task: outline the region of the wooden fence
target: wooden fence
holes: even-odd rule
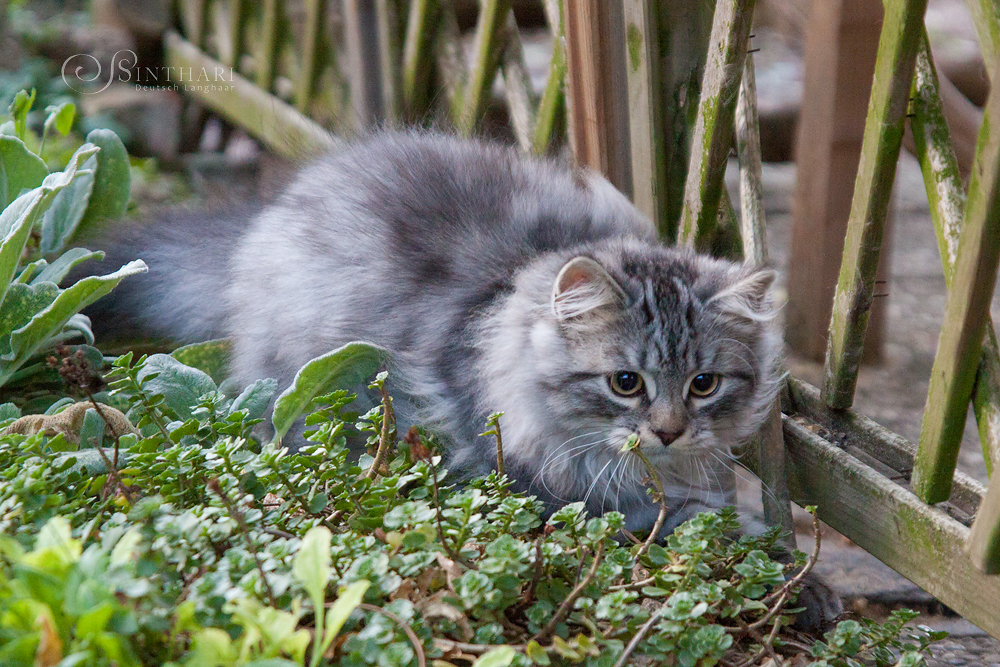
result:
[[[554,43],[547,85],[537,93],[530,84],[510,0],[482,0],[470,48],[464,46],[453,2],[446,0],[300,0],[180,0],[180,31],[167,34],[169,65],[195,68],[231,65],[236,71],[231,91],[194,94],[286,156],[305,156],[336,145],[328,131],[347,135],[373,124],[437,122],[472,135],[491,104],[503,103],[515,141],[525,151],[543,153],[560,145],[564,128],[577,161],[600,169],[655,221],[665,239],[756,263],[766,261],[754,71],[748,44],[754,0],[718,0],[717,5],[670,0],[546,0],[544,4]],[[927,0],[885,0],[882,32],[832,318],[822,390],[792,378],[748,462],[775,494],[764,499],[768,521],[791,528],[788,500],[815,505],[826,522],[983,629],[1000,638],[1000,527],[1000,475],[987,488],[954,469],[968,406],[973,405],[989,471],[1000,462],[1000,355],[989,313],[1000,252],[1000,89],[990,92],[968,190],[963,186],[941,107],[937,76],[923,25]],[[903,133],[908,124],[916,143],[949,290],[944,325],[933,370],[919,445],[915,446],[851,409],[869,314],[876,291],[876,270]],[[987,63],[997,63],[1000,52],[1000,6],[991,0],[969,0]],[[740,168],[739,217],[722,184],[727,157],[735,144]]]

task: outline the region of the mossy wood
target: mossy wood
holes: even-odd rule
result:
[[[167,42],[168,60],[174,65],[192,66],[210,64],[224,69],[223,85],[205,90],[197,86],[186,86],[187,91],[288,156],[303,156],[323,151],[327,144],[319,140],[311,151],[298,140],[308,120],[335,134],[353,134],[375,124],[391,125],[403,122],[450,124],[462,135],[472,135],[495,102],[492,87],[499,73],[504,84],[502,97],[514,136],[521,148],[543,154],[559,143],[564,111],[562,86],[566,68],[560,2],[549,0],[545,11],[553,34],[553,52],[547,85],[540,91],[533,90],[510,0],[483,0],[472,40],[472,60],[467,66],[454,3],[437,0],[415,0],[407,5],[397,0],[349,0],[341,4],[322,0],[303,0],[301,12],[287,12],[279,0],[210,2],[203,0],[182,0],[179,6],[182,41]],[[285,126],[293,137],[293,149],[280,146]],[[246,89],[247,79],[256,82],[256,94]],[[298,111],[297,118],[290,115],[288,106]],[[262,129],[261,122],[270,123],[274,128]]]
[[[710,248],[716,232],[726,161],[733,141],[735,111],[750,32],[754,0],[733,0],[717,4],[710,41],[710,46],[703,76],[697,116],[691,138],[691,149],[678,236],[679,243],[705,250]]]
[[[784,417],[784,432],[787,454],[788,480],[792,498],[796,503],[817,505],[821,519],[966,618],[994,636],[1000,636],[1000,617],[995,613],[1000,596],[1000,577],[989,576],[977,570],[961,549],[970,529],[959,517],[966,518],[984,492],[980,484],[958,473],[953,505],[932,508],[921,500],[906,486],[906,471],[889,466],[912,458],[913,446],[862,416],[854,414],[848,419],[832,419],[819,399],[818,391],[799,382],[791,383],[792,414]],[[839,441],[867,446],[842,446]],[[882,449],[882,459],[871,455]]]
[[[914,138],[916,154],[923,173],[932,219],[934,225],[947,287],[951,285],[966,198],[965,191],[938,91],[938,79],[925,35],[917,60],[911,102],[910,128]],[[987,318],[986,330],[973,397],[973,403],[988,473],[992,474],[994,466],[1000,459],[1000,352],[992,322]]]
[[[864,137],[838,282],[834,297],[827,349],[823,392],[824,398],[832,408],[846,408],[852,405],[870,309],[874,300],[876,275],[898,158],[902,140],[916,56],[923,30],[923,21],[927,0],[886,0],[884,17]]]

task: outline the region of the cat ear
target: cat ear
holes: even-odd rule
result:
[[[597,261],[580,255],[568,261],[559,272],[554,285],[552,299],[553,309],[558,319],[566,321],[598,309],[620,304],[624,298],[624,292],[617,282]]]
[[[740,317],[759,322],[772,320],[776,313],[772,308],[768,296],[770,288],[777,276],[776,271],[769,269],[764,269],[755,272],[750,275],[723,289],[709,299],[708,304],[714,304],[724,312]]]

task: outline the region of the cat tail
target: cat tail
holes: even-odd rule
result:
[[[256,210],[246,208],[215,213],[199,212],[168,213],[144,224],[120,223],[101,237],[84,242],[85,247],[106,252],[104,260],[81,263],[70,275],[66,282],[71,283],[84,276],[106,274],[135,259],[142,259],[149,267],[148,273],[126,278],[110,293],[82,311],[91,319],[95,337],[99,343],[163,340],[184,344],[229,336],[228,324],[230,308],[227,297],[231,280],[230,259],[244,231],[249,225]]]

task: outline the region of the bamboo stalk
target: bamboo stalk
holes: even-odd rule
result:
[[[354,119],[354,130],[361,131],[370,126],[381,122],[384,116],[382,104],[382,71],[379,47],[379,31],[375,0],[343,0],[341,10],[344,17],[344,28],[349,67],[350,95]]]
[[[561,8],[561,3],[556,0],[546,0],[545,5],[548,23],[553,35],[553,51],[551,59],[548,80],[539,103],[536,115],[532,151],[537,155],[545,153],[549,147],[560,110],[564,110],[564,87],[566,72],[566,49]]]
[[[966,200],[959,166],[952,146],[949,128],[945,118],[939,93],[938,80],[931,53],[925,36],[917,57],[909,123],[916,148],[916,155],[921,166],[943,266],[946,284],[950,289],[962,224],[962,215]],[[987,319],[985,338],[973,395],[973,403],[986,465],[989,475],[1000,460],[1000,353],[991,320]]]
[[[852,404],[870,311],[874,297],[876,274],[903,132],[906,111],[927,0],[885,0],[885,12],[870,102],[839,277],[833,303],[823,389],[824,400],[833,408],[847,408]]]
[[[481,0],[473,50],[474,58],[468,80],[458,108],[453,107],[452,115],[459,133],[466,136],[471,135],[481,116],[500,62],[501,42],[505,34],[503,27],[510,9],[510,0]]]
[[[296,92],[296,106],[300,112],[307,114],[315,91],[315,85],[319,70],[320,47],[322,18],[325,14],[325,0],[304,0],[306,16],[305,28],[301,56],[301,67]]]
[[[652,220],[663,238],[667,238],[666,153],[662,109],[663,97],[661,87],[658,18],[660,6],[659,0],[624,0],[624,6],[627,58],[627,73],[633,183],[633,201],[638,209]]]
[[[697,117],[691,141],[691,152],[684,193],[684,205],[681,216],[678,243],[705,250],[715,235],[726,161],[732,144],[735,109],[748,43],[754,4],[754,0],[724,0],[716,4],[707,62],[703,78]]]
[[[950,289],[946,305],[943,325],[931,377],[912,483],[915,493],[929,503],[939,502],[949,495],[966,416],[981,353],[986,323],[1000,261],[1000,133],[995,128],[1000,121],[1000,91],[995,86],[990,92],[977,144],[977,150]]]
[[[263,7],[263,14],[261,26],[261,44],[256,76],[257,84],[264,92],[270,92],[274,82],[276,72],[278,44],[280,27],[280,8],[278,0],[264,0]]]
[[[429,98],[430,71],[433,60],[432,55],[432,46],[437,33],[433,27],[437,24],[440,8],[440,0],[413,0],[410,4],[403,54],[402,97],[406,113],[412,118],[419,117],[427,107]]]
[[[447,1],[443,4],[437,31],[434,53],[442,85],[448,102],[447,110],[453,123],[462,107],[462,101],[467,85],[468,68],[461,41],[461,33],[453,3]]]

